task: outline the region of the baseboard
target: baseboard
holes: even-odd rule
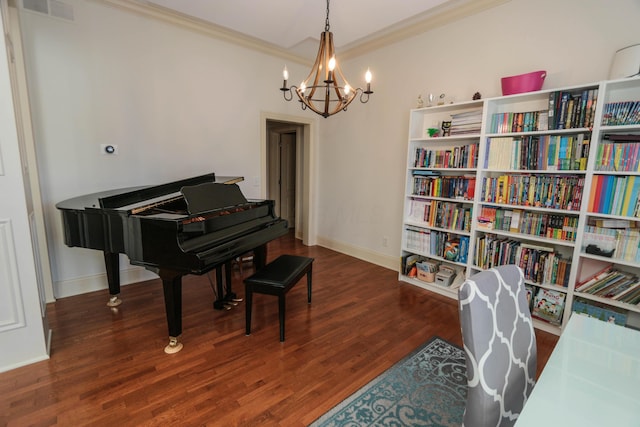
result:
[[[11,370],[32,364],[38,362],[49,359],[49,355],[48,354],[46,355],[37,357],[25,360],[23,360],[18,363],[2,366],[0,366],[0,373],[7,372]]]
[[[398,272],[399,270],[399,258],[383,254],[363,248],[350,245],[320,236],[317,236],[317,244],[320,246],[369,262],[389,269]]]
[[[397,272],[399,262],[397,257],[390,256],[366,249],[346,244],[345,243],[318,236],[317,241],[318,245],[392,270]],[[56,298],[63,298],[95,291],[108,289],[106,272],[98,275],[85,276],[73,279],[55,282],[54,286]],[[130,268],[120,271],[120,279],[122,287],[129,284],[157,278],[157,275],[143,268],[133,266]]]
[[[56,298],[63,298],[95,291],[106,289],[108,288],[107,281],[107,277],[106,272],[101,274],[81,277],[69,280],[59,281],[54,283],[55,294]],[[153,279],[159,277],[142,267],[133,267],[120,271],[120,281],[122,286],[129,284]]]

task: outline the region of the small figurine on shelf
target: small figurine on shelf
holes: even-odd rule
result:
[[[444,105],[445,101],[445,95],[443,92],[439,97],[438,105]]]
[[[424,102],[422,97],[421,94],[419,94],[417,100],[417,108],[423,108],[424,106]]]
[[[451,121],[443,121],[442,124],[442,135],[443,137],[450,136]]]
[[[439,135],[439,129],[435,128],[428,128],[427,132],[428,132],[429,137],[438,137]]]
[[[434,96],[431,92],[428,97],[428,105],[426,106],[430,107],[433,106]]]
[[[472,100],[479,100],[481,99],[481,95],[480,92],[476,92],[476,94],[475,92],[472,98]]]

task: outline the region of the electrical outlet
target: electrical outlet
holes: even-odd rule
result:
[[[118,146],[114,144],[100,144],[100,153],[104,155],[117,155],[118,153]]]

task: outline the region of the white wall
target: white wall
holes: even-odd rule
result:
[[[252,185],[260,170],[260,111],[302,115],[295,102],[285,103],[278,90],[283,60],[213,39],[209,36],[91,2],[67,0],[74,7],[75,23],[22,12],[31,94],[53,275],[58,297],[106,285],[102,258],[99,252],[64,246],[60,218],[54,204],[69,197],[117,187],[164,182],[211,171],[224,175],[242,175],[248,178],[242,186],[247,197],[258,197],[261,191]],[[408,117],[419,93],[446,93],[449,100],[467,100],[478,90],[485,98],[500,95],[500,77],[542,69],[549,71],[545,89],[606,79],[614,50],[640,41],[640,3],[636,0],[516,0],[341,64],[350,84],[358,86],[368,65],[374,73],[373,96],[366,106],[354,102],[347,112],[319,121],[317,230],[321,244],[395,268],[399,256]],[[120,153],[116,158],[99,155],[100,143],[118,144]],[[308,68],[289,63],[290,76],[306,76]]]
[[[206,35],[88,1],[72,0],[75,18],[73,23],[25,11],[21,13],[43,195],[53,278],[57,297],[107,287],[102,255],[99,251],[65,247],[60,215],[54,205],[65,199],[102,190],[148,184],[157,184],[210,172],[220,175],[244,176],[247,180],[240,184],[246,197],[259,197],[261,188],[254,186],[254,177],[260,177],[260,113],[264,111],[302,115],[296,104],[283,102],[279,88],[284,61],[214,39]],[[121,277],[124,283],[153,275],[141,269],[131,269]],[[99,145],[118,144],[118,156],[100,155]],[[289,63],[288,68],[297,74],[306,74],[307,68]]]
[[[320,142],[318,205],[323,213],[318,216],[318,236],[322,245],[354,254],[397,269],[400,251],[402,213],[409,114],[409,109],[416,108],[417,95],[446,93],[448,101],[468,101],[477,90],[486,98],[501,95],[500,77],[547,69],[548,74],[543,89],[581,84],[607,79],[613,53],[619,48],[640,42],[640,2],[636,0],[513,0],[505,4],[360,57],[342,67],[352,86],[359,82],[355,79],[369,66],[374,74],[372,99],[365,105],[352,104],[349,110],[322,123]]]

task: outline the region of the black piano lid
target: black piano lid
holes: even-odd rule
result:
[[[101,208],[106,209],[111,209],[129,205],[146,199],[150,199],[173,193],[179,192],[183,186],[188,186],[195,185],[207,182],[215,182],[215,172],[210,174],[194,177],[159,185],[149,187],[142,189],[123,193],[99,199]]]
[[[132,202],[137,202],[148,198],[146,191],[150,189],[155,192],[154,186],[146,185],[142,186],[138,186],[107,190],[75,197],[56,203],[56,208],[62,210],[72,210],[97,209],[101,208],[102,199],[109,199],[113,203],[117,203],[118,197],[125,194],[134,195],[140,197]],[[223,176],[216,176],[214,182],[221,183],[234,183],[243,181],[243,177]],[[200,177],[190,178],[184,181],[197,180],[204,177],[204,182],[212,182],[210,177],[215,176],[213,173]],[[181,186],[177,186],[173,192],[179,192]],[[173,188],[165,188],[170,194]],[[163,184],[171,187],[171,185]],[[176,184],[176,182],[170,184]]]

